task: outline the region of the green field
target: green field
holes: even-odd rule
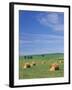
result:
[[[50,78],[59,77],[63,77],[64,75],[64,54],[62,53],[55,53],[57,54],[52,54],[38,55],[32,55],[31,58],[28,58],[28,55],[27,58],[24,56],[20,56],[19,59],[19,79],[25,79],[40,78]],[[52,64],[55,63],[59,64],[59,70],[51,71],[50,70],[51,63]],[[35,61],[36,65],[29,68],[25,68],[24,70],[24,64],[26,63],[30,63],[30,65],[33,61],[34,63]],[[41,62],[45,61],[44,62],[44,63]],[[62,63],[59,62],[62,61]]]

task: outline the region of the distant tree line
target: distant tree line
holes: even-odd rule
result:
[[[41,56],[43,57],[46,56],[42,54]]]
[[[24,59],[32,59],[34,57],[30,56],[24,56]]]
[[[32,56],[24,56],[24,59],[32,59],[34,57]],[[46,55],[43,54],[40,56],[44,57]]]

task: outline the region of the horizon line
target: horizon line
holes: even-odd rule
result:
[[[61,53],[48,53],[42,54],[44,53],[40,54],[35,54],[23,55],[18,55],[21,56],[26,56],[37,55],[42,55],[53,54],[65,54],[63,52]]]

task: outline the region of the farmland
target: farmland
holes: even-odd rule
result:
[[[40,78],[52,78],[56,77],[54,78],[59,77],[63,77],[64,75],[64,54],[62,53],[56,53],[52,54],[46,54],[38,55],[24,56],[19,56],[19,79],[25,79]],[[59,66],[59,70],[51,71],[50,70],[51,63],[52,65],[53,63],[57,63]],[[35,65],[33,65],[30,67],[23,68],[25,67],[23,66],[27,63],[31,65],[33,63],[35,63]]]

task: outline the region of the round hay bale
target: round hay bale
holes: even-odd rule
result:
[[[64,62],[62,61],[61,59],[59,62],[60,64]]]
[[[30,68],[32,66],[30,64],[26,64],[27,68]]]
[[[26,69],[27,67],[25,64],[23,68]]]
[[[55,68],[55,70],[59,70],[59,64],[55,63],[51,65],[51,69],[52,67]]]
[[[55,71],[55,69],[56,68],[52,67],[51,66],[50,71]]]
[[[59,63],[61,64],[62,62],[60,59]]]
[[[27,62],[24,66],[24,69],[29,68],[32,66],[28,63]]]
[[[33,65],[31,62],[30,66],[32,67]]]
[[[33,62],[31,63],[33,67],[34,66],[36,65],[36,62]]]

